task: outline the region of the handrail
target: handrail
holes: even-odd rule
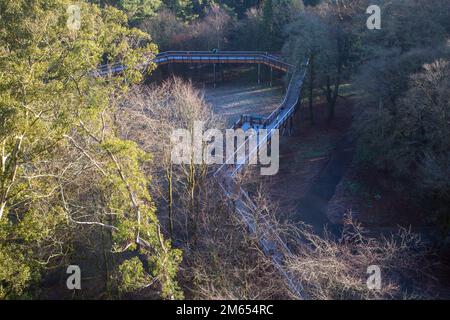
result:
[[[296,93],[296,98],[294,103],[290,106],[286,106],[287,100],[291,96],[294,84],[296,80],[302,83],[305,76],[309,63],[309,59],[303,64],[304,68],[304,71],[297,80],[295,72],[291,77],[287,92],[282,103],[266,118],[260,116],[244,115],[237,121],[233,127],[235,129],[242,127],[246,123],[250,123],[250,127],[253,128],[253,124],[257,124],[270,129],[263,139],[259,141],[259,142],[255,149],[249,152],[248,159],[257,151],[261,143],[270,140],[272,134],[271,130],[279,128],[290,115],[297,105],[300,98],[300,92]],[[216,176],[221,170],[227,166],[228,160],[234,159],[235,155],[239,152],[241,148],[245,147],[245,143],[238,147],[234,154],[227,159],[224,164],[221,165],[214,174]],[[231,175],[234,176],[239,171],[243,164],[239,164]],[[286,108],[289,108],[280,119],[276,120]]]
[[[283,102],[266,118],[266,123],[272,123],[273,120],[276,119],[286,106],[285,105],[289,96],[291,92],[291,86],[293,85],[294,81],[294,74],[293,74],[290,82],[288,88],[287,93],[284,98]],[[305,76],[307,68],[309,64],[309,59],[301,66],[303,66],[305,71],[304,72],[302,76],[302,78],[301,82]],[[298,97],[294,105],[295,106],[298,102]]]
[[[159,53],[155,56],[159,56],[171,54],[254,54],[265,55],[269,56],[278,57],[276,54],[268,53],[270,52],[258,51],[209,51],[167,51]]]
[[[257,151],[260,146],[260,144],[265,143],[265,142],[270,140],[272,134],[272,130],[279,128],[284,122],[287,118],[291,116],[291,111],[293,111],[297,106],[298,102],[300,98],[300,91],[295,101],[285,114],[277,121],[275,123],[270,129],[266,134],[263,139],[260,139],[257,145],[253,150],[249,152],[248,159],[252,159],[251,158],[253,155]],[[238,164],[232,174],[232,176],[235,176],[240,170],[242,166],[242,164]],[[304,78],[306,74],[306,68],[301,78],[302,79],[298,81],[303,81]],[[280,112],[274,119],[273,121],[275,121],[277,117],[282,113]],[[265,123],[264,126],[267,127],[267,123]],[[273,122],[269,122],[269,126],[271,123]],[[306,66],[309,64],[307,62]],[[243,145],[245,146],[245,141]],[[287,96],[290,93],[288,92]],[[233,157],[234,159],[234,154]]]
[[[292,91],[293,84],[295,81],[295,71],[291,77],[287,92],[282,103],[266,118],[259,116],[246,115],[242,115],[240,119],[234,124],[233,129],[237,129],[243,126],[247,122],[252,122],[250,121],[258,122],[258,120],[263,119],[260,123],[264,128],[270,127],[270,124],[278,117],[281,112],[285,107],[287,100],[290,95]],[[275,123],[262,140],[261,139],[255,149],[250,151],[247,158],[250,159],[253,154],[257,151],[261,143],[265,141],[269,140],[272,134],[271,129],[277,129],[279,126],[289,114],[293,108],[297,105],[299,97],[298,97],[295,102],[288,111],[282,119]],[[237,147],[236,151],[218,168],[214,174],[216,177],[228,164],[229,160],[233,159],[240,150],[245,147],[245,142]],[[240,163],[233,172],[231,176],[235,176],[242,166]],[[309,63],[308,59],[305,64],[305,70],[301,78],[303,79],[306,73],[306,70]],[[252,119],[249,121],[245,121],[247,117]]]
[[[288,72],[294,68],[294,66],[281,60],[280,58],[267,52],[253,51],[218,51],[214,52],[208,51],[168,51],[157,54],[155,58],[137,67],[140,68],[146,66],[151,62],[158,64],[177,63],[179,62],[186,63],[199,60],[203,63],[238,63],[262,63],[280,70]],[[119,63],[101,65],[94,71],[94,75],[98,75],[102,76],[108,73],[115,74],[113,73],[123,72],[127,67]]]
[[[259,235],[258,240],[260,246],[264,254],[271,259],[274,265],[284,277],[293,293],[300,299],[306,298],[302,284],[298,282],[289,270],[285,269],[284,262],[287,258],[292,257],[292,253],[289,248],[283,240],[267,221],[263,217],[262,222],[265,229],[263,234]],[[280,127],[298,105],[300,99],[301,89],[307,70],[309,59],[304,65],[304,72],[299,71],[292,74],[289,86],[285,97],[281,105],[267,118],[257,117],[253,117],[253,120],[260,119],[266,119],[265,127],[267,124],[269,120],[269,130],[264,138],[259,140],[255,149],[249,151],[248,160],[257,151],[261,144],[269,140],[273,129]],[[218,178],[218,173],[228,166],[227,163],[229,159],[222,165],[218,168],[214,175],[229,201],[233,202],[234,211],[239,214],[251,233],[256,233],[256,225],[258,222],[251,211],[258,209],[249,196],[247,192],[240,187],[238,193],[232,194],[233,187],[228,187],[224,185],[224,181]],[[236,184],[235,175],[243,166],[239,163],[234,171],[222,176],[231,178],[231,182]],[[232,128],[236,128],[243,125],[245,118],[253,116],[243,115],[240,120]],[[295,101],[289,106],[285,106],[291,97],[295,93]],[[250,211],[247,209],[241,210],[240,206],[246,203],[250,204]],[[244,141],[232,156],[234,160],[235,154],[243,147],[245,148],[246,142]],[[290,108],[284,111],[286,107]]]

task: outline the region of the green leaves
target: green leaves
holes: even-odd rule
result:
[[[151,281],[151,277],[145,273],[143,266],[140,260],[136,257],[129,260],[125,260],[119,267],[119,280],[120,282],[119,287],[119,291],[122,293],[132,292],[136,290],[140,289],[148,285]]]
[[[69,0],[0,1],[0,154],[2,160],[0,174],[0,258],[0,298],[15,297],[24,293],[29,285],[39,278],[31,275],[43,273],[46,268],[64,266],[66,261],[82,259],[93,267],[98,261],[89,259],[91,250],[98,256],[114,249],[142,255],[155,261],[155,269],[146,271],[148,276],[151,271],[160,280],[161,296],[177,296],[178,288],[174,280],[179,260],[159,231],[156,209],[148,190],[150,179],[145,170],[151,158],[135,143],[118,136],[114,118],[116,104],[130,86],[143,80],[142,67],[156,54],[156,46],[151,43],[149,35],[128,27],[127,15],[112,7],[100,8],[84,1],[78,2],[81,20],[78,30],[67,26]],[[119,269],[129,290],[146,281],[135,259],[120,267],[110,257],[106,264]],[[92,70],[105,63],[120,63],[127,66],[126,71],[113,77],[92,77]],[[19,257],[15,264],[7,265],[13,257]],[[107,279],[111,278],[107,270],[100,270]],[[138,271],[137,278],[128,273]],[[156,67],[150,63],[148,72]],[[131,252],[139,247],[141,252]]]

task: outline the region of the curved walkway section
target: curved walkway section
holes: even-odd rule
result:
[[[242,115],[240,119],[234,124],[233,128],[236,129],[240,128],[244,131],[252,129],[256,131],[259,129],[267,129],[268,131],[267,136],[260,140],[256,149],[250,151],[246,157],[249,159],[256,153],[261,143],[265,143],[271,139],[272,131],[276,129],[283,129],[294,114],[297,109],[300,100],[301,90],[309,63],[308,59],[301,67],[301,68],[292,75],[287,91],[286,95],[282,103],[267,117],[263,117],[255,115]],[[215,173],[216,176],[224,169],[230,165],[224,164]],[[241,169],[243,165],[238,165],[233,172],[233,177]],[[245,148],[245,142],[243,145],[239,146],[236,152],[233,156],[234,157],[241,148]]]
[[[271,259],[274,266],[284,277],[292,293],[299,299],[305,299],[302,285],[295,278],[287,269],[284,262],[288,259],[292,257],[292,253],[285,242],[271,224],[265,218],[266,214],[255,204],[246,191],[241,188],[235,178],[236,174],[243,168],[242,164],[236,166],[225,164],[218,168],[214,175],[235,212],[246,226],[249,233],[257,237],[260,247],[267,258]],[[261,145],[269,141],[274,130],[283,128],[293,116],[298,107],[301,96],[301,90],[310,60],[307,60],[300,69],[293,73],[285,98],[281,105],[266,118],[252,115],[243,115],[239,121],[234,125],[235,129],[240,128],[245,131],[252,129],[257,130],[261,128],[267,129],[267,136],[262,139],[259,139],[257,147],[246,155],[246,162],[255,155]],[[246,147],[246,141],[238,147],[233,157],[233,159],[239,150]]]
[[[278,70],[286,72],[290,71],[294,66],[284,62],[277,56],[266,52],[244,51],[219,51],[215,52],[201,51],[169,51],[158,54],[154,60],[156,64],[161,65],[173,63],[183,63],[206,64],[214,64],[218,63],[223,64],[263,64]]]
[[[209,51],[168,51],[157,54],[155,58],[140,67],[145,68],[151,61],[159,66],[175,63],[192,64],[263,64],[280,71],[287,72],[294,70],[294,66],[285,62],[278,56],[267,52],[249,51],[217,51],[213,52]],[[99,67],[94,74],[96,76],[107,76],[122,72],[126,69],[126,66],[119,64],[107,64]]]

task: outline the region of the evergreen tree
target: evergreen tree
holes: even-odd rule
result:
[[[146,34],[136,29],[128,29],[126,15],[113,7],[100,8],[96,5],[80,1],[74,8],[70,0],[20,0],[14,1],[0,0],[0,149],[1,155],[0,178],[0,298],[26,297],[33,293],[27,289],[33,284],[38,283],[47,270],[66,266],[75,262],[93,250],[97,258],[104,257],[106,285],[113,294],[123,288],[147,286],[146,278],[159,279],[160,295],[165,298],[178,298],[181,294],[174,279],[181,256],[162,235],[152,199],[148,191],[149,176],[144,171],[151,158],[136,143],[120,138],[115,129],[115,103],[131,84],[139,82],[143,78],[139,67],[153,57],[157,50]],[[95,77],[92,71],[103,61],[111,63],[117,62],[129,66],[122,74],[115,77]],[[130,265],[137,265],[142,272],[134,274]],[[128,261],[132,256],[140,259]],[[95,266],[95,259],[90,268]]]

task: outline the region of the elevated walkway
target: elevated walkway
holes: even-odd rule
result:
[[[302,286],[287,269],[284,262],[293,256],[285,242],[280,236],[278,232],[264,217],[264,210],[258,208],[246,191],[241,188],[235,178],[237,174],[243,169],[244,164],[230,165],[225,163],[217,169],[214,175],[235,212],[246,226],[249,233],[257,237],[261,249],[267,258],[271,259],[274,266],[284,277],[292,293],[299,299],[305,299]],[[240,119],[233,127],[235,129],[241,129],[245,131],[252,129],[257,130],[262,128],[267,130],[267,135],[258,141],[257,147],[246,154],[246,163],[255,156],[262,144],[268,143],[275,129],[279,129],[283,132],[289,127],[290,132],[292,129],[292,121],[294,114],[299,106],[301,95],[301,90],[307,71],[309,59],[292,75],[290,82],[285,98],[278,108],[271,113],[268,117],[264,117],[252,115],[242,115]],[[239,150],[246,147],[245,141],[242,145],[238,146],[236,152],[232,155],[233,159]]]
[[[260,140],[256,150],[251,150],[247,156],[248,159],[255,155],[261,143],[265,143],[265,141],[270,141],[274,129],[280,129],[282,133],[292,133],[293,126],[292,119],[298,107],[300,99],[302,85],[306,74],[309,63],[308,59],[292,76],[284,100],[269,116],[265,117],[254,115],[241,115],[240,119],[234,124],[233,129],[242,129],[244,132],[253,129],[256,131],[260,129],[267,129],[267,136]],[[215,175],[217,175],[229,165],[224,164],[216,171]],[[243,165],[238,165],[233,172],[233,176],[241,169]],[[238,147],[238,149],[246,146],[244,145]]]
[[[282,61],[278,56],[263,52],[220,51],[216,52],[194,51],[167,51],[159,54],[151,61],[140,67],[145,69],[150,62],[155,62],[158,66],[173,63],[190,63],[213,64],[222,63],[235,64],[242,63],[266,65],[274,69],[292,74],[285,98],[281,104],[267,118],[255,115],[244,115],[234,124],[233,129],[251,130],[267,129],[267,135],[258,141],[257,147],[246,155],[246,162],[257,153],[261,145],[271,140],[274,130],[278,129],[283,133],[292,133],[293,117],[298,108],[301,95],[301,90],[307,71],[309,60],[298,68]],[[303,287],[287,269],[285,265],[286,259],[292,257],[292,253],[277,231],[265,217],[264,210],[259,209],[245,190],[241,188],[236,180],[236,176],[243,168],[244,164],[236,165],[224,164],[213,174],[225,195],[230,206],[246,226],[249,233],[255,236],[258,240],[259,245],[265,256],[271,260],[274,266],[283,276],[292,293],[299,299],[304,299]],[[93,72],[93,76],[110,76],[124,71],[127,67],[116,63],[115,65],[103,65]],[[233,158],[240,149],[247,147],[245,142],[238,147]]]
[[[275,70],[278,70],[284,72],[289,72],[293,70],[294,66],[283,61],[279,56],[265,52],[251,51],[170,51],[157,54],[155,58],[140,67],[145,68],[151,62],[152,62],[159,66],[175,63],[192,64],[252,64],[265,65]],[[119,64],[106,64],[108,65],[103,65],[94,71],[94,76],[107,76],[122,72],[126,69],[126,66]]]
[[[293,68],[294,66],[282,61],[280,57],[266,52],[244,51],[219,51],[215,52],[201,51],[170,51],[158,54],[153,61],[159,65],[174,63],[212,64],[263,64],[280,71],[287,72]]]

